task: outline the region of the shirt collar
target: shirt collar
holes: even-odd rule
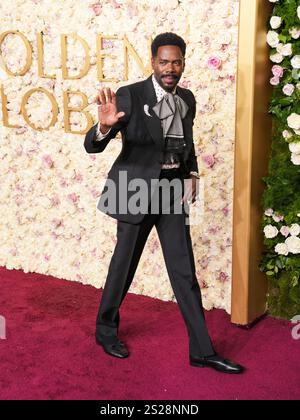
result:
[[[162,99],[168,92],[161,87],[157,81],[153,73],[152,75],[152,80],[156,95],[157,99],[157,100],[159,103]],[[177,87],[176,85],[172,93],[175,94],[177,89]]]

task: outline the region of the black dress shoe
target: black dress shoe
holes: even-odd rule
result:
[[[96,337],[96,344],[101,345],[105,352],[110,355],[115,357],[122,358],[126,358],[129,356],[129,352],[124,343],[117,338],[113,341],[109,343],[103,341]]]
[[[220,372],[232,374],[237,374],[241,373],[245,370],[242,366],[235,363],[229,360],[225,359],[220,356],[216,354],[217,355],[206,357],[196,357],[190,356],[190,365],[198,367],[210,367]]]

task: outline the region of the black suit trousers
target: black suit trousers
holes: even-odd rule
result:
[[[96,334],[99,339],[108,343],[113,341],[118,333],[120,320],[119,309],[131,284],[147,239],[154,225],[156,228],[162,249],[164,259],[172,288],[187,328],[189,340],[189,352],[191,356],[208,356],[215,353],[207,330],[203,308],[200,288],[197,280],[190,231],[190,226],[186,222],[187,215],[184,211],[179,214],[164,214],[160,210],[158,214],[146,214],[144,218],[140,224],[131,224],[117,220],[117,241],[109,267],[106,281],[101,300],[96,323]],[[170,180],[176,177],[180,177],[180,173],[173,169],[168,171],[162,171],[160,177],[165,177]]]

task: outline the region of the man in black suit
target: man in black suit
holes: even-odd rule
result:
[[[189,358],[191,366],[210,367],[226,373],[239,373],[244,370],[241,366],[219,356],[214,349],[207,330],[202,304],[200,287],[197,280],[188,220],[188,204],[195,202],[197,195],[198,167],[194,148],[192,127],[196,111],[196,102],[192,91],[177,86],[185,67],[186,44],[182,38],[172,33],[165,33],[157,36],[152,43],[152,62],[153,74],[146,80],[119,88],[116,94],[109,89],[100,90],[98,98],[99,122],[88,131],[84,144],[87,153],[96,153],[103,152],[107,145],[120,131],[122,138],[122,149],[110,170],[98,206],[100,210],[117,219],[117,242],[110,264],[96,323],[96,342],[102,346],[105,352],[115,357],[124,358],[130,356],[127,347],[118,337],[118,332],[120,319],[119,308],[132,282],[139,260],[152,227],[156,227],[162,248],[164,258],[173,290],[188,331],[189,341]],[[144,202],[140,207],[132,206],[137,192],[132,186],[136,180],[141,180],[144,190],[139,200]],[[177,186],[168,190],[168,204],[164,206],[167,189],[160,184],[161,180],[178,181]],[[124,210],[124,203],[128,205]]]

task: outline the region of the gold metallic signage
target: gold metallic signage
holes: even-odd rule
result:
[[[22,98],[20,113],[28,125],[35,130],[41,131],[45,131],[56,124],[59,112],[59,106],[54,95],[42,87],[35,87],[26,92]],[[0,34],[0,52],[3,64],[3,69],[10,77],[18,77],[23,76],[32,68],[33,62],[32,56],[33,48],[32,44],[24,34],[16,30],[10,30]],[[63,34],[60,36],[61,54],[61,71],[63,80],[80,80],[88,74],[92,66],[91,61],[91,50],[89,45],[85,39],[76,34],[67,35]],[[125,35],[120,37],[116,36],[107,36],[100,34],[96,34],[96,52],[97,80],[104,83],[119,82],[117,78],[111,77],[109,78],[104,75],[103,68],[104,60],[107,59],[118,61],[119,57],[106,53],[104,47],[105,40],[114,40],[123,43],[123,52],[124,68],[123,81],[129,80],[129,57],[131,56],[146,77],[151,73],[150,59],[147,66],[144,65],[142,60]],[[87,96],[78,90],[74,91],[63,91],[63,102],[64,128],[65,132],[76,134],[85,134],[93,124],[93,119],[91,114],[85,109],[89,105]],[[52,119],[48,126],[43,128],[35,126],[30,120],[30,113],[27,112],[28,99],[37,92],[45,94],[51,103],[52,111]],[[8,35],[18,36],[24,44],[26,53],[24,67],[17,71],[12,71],[6,63],[4,57],[2,57],[2,45]],[[80,43],[84,51],[83,65],[80,71],[77,75],[70,75],[68,67],[68,39],[72,39]],[[36,37],[37,47],[37,73],[39,78],[56,79],[56,75],[52,74],[46,74],[44,66],[44,36],[43,32],[39,32]],[[9,122],[8,104],[12,100],[6,96],[3,85],[0,85],[3,121],[3,125],[10,128],[18,128],[18,125],[14,125]],[[77,112],[81,113],[85,116],[87,123],[85,129],[81,131],[72,130],[70,119],[71,112]],[[70,95],[79,95],[82,99],[82,106],[74,108],[69,105]]]

